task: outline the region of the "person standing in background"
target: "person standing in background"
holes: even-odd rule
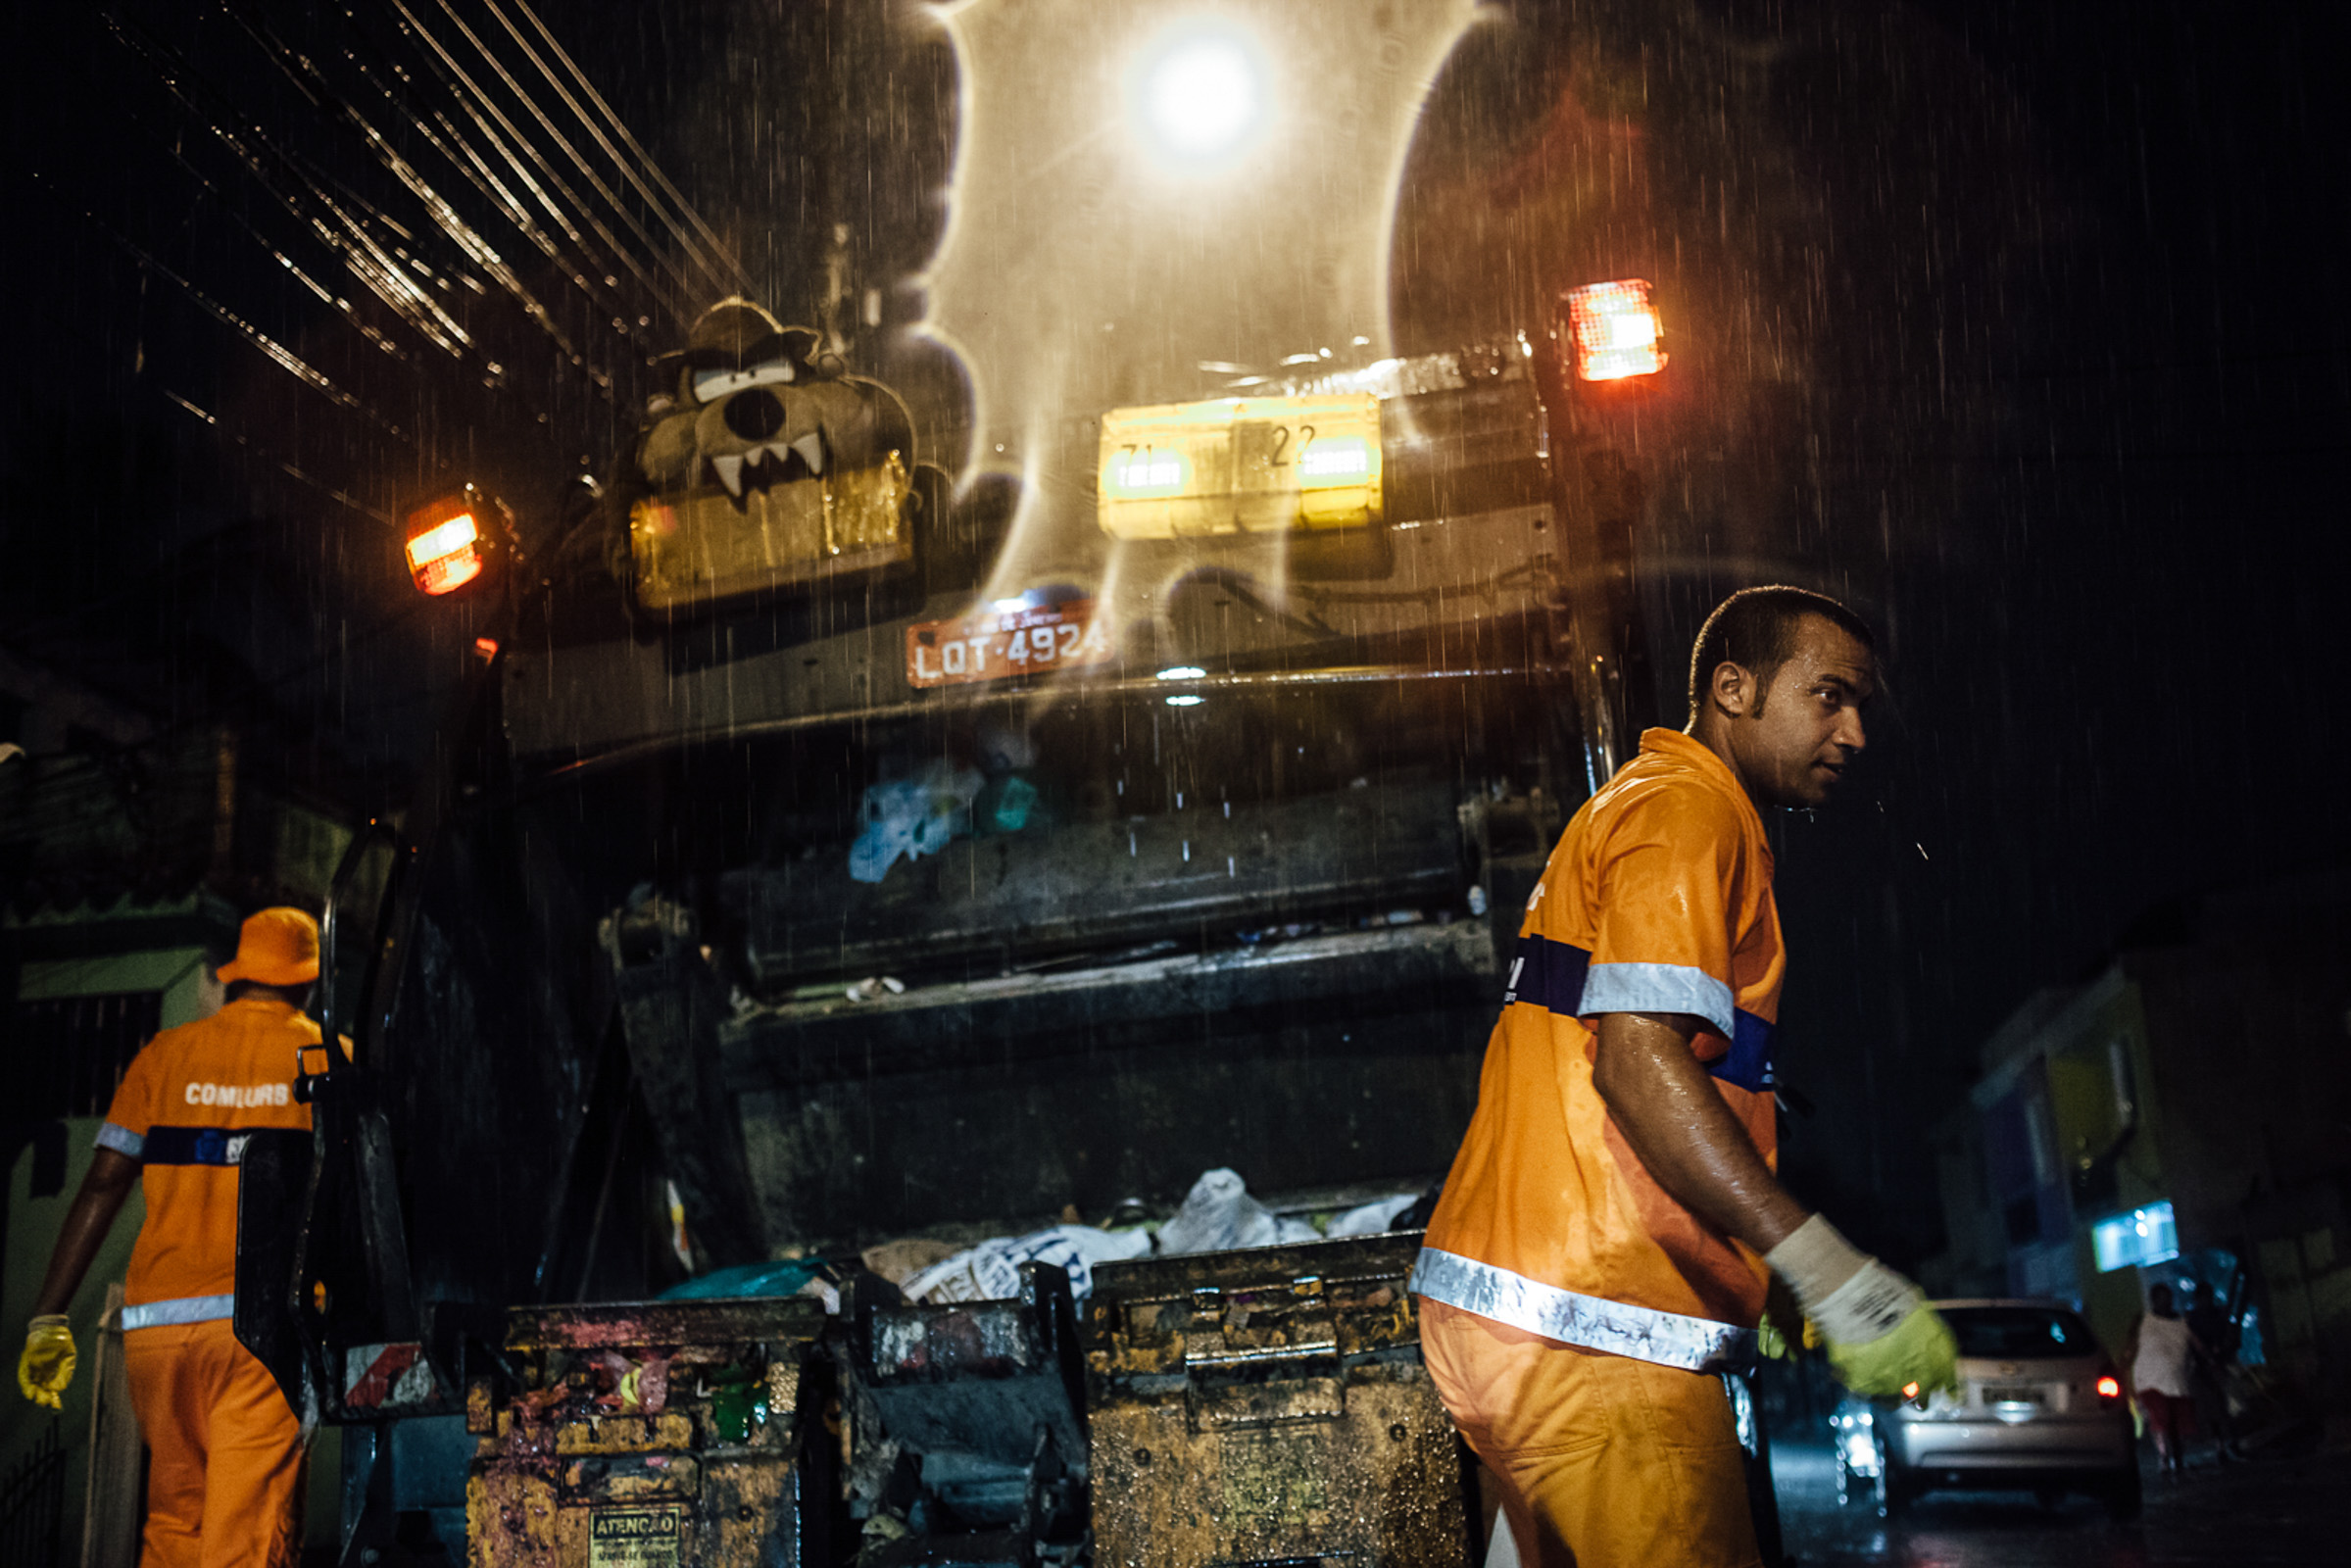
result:
[[[239,1166],[248,1134],[259,1129],[310,1129],[311,1109],[291,1093],[299,1072],[322,1070],[320,1028],[301,1011],[318,970],[318,925],[302,909],[272,906],[245,920],[235,960],[219,971],[228,999],[214,1016],[159,1033],[134,1058],[113,1100],[92,1165],[66,1217],[29,1323],[18,1377],[24,1397],[56,1409],[76,1366],[76,1349],[65,1312],[136,1181],[143,1183],[147,1212],[128,1265],[122,1318],[125,1370],[137,1418],[150,1453],[142,1568],[290,1568],[299,1550],[298,1503],[306,1446],[302,1424],[267,1369],[232,1333]]]
[[[2132,1390],[2154,1438],[2160,1470],[2175,1478],[2182,1470],[2184,1439],[2194,1431],[2191,1374],[2202,1350],[2186,1322],[2176,1313],[2171,1287],[2157,1283],[2148,1292],[2148,1307],[2131,1330],[2128,1356]]]

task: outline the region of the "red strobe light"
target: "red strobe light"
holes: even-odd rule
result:
[[[1645,280],[1631,279],[1594,284],[1573,289],[1567,294],[1576,374],[1586,381],[1606,381],[1654,374],[1668,363],[1662,347],[1662,326],[1651,300],[1651,285]]]
[[[2101,1400],[2111,1402],[2118,1400],[2121,1396],[2121,1385],[2118,1377],[2112,1374],[2100,1376],[2096,1381],[2096,1393]]]
[[[484,568],[483,534],[477,522],[474,495],[467,492],[440,499],[410,514],[407,524],[406,555],[416,586],[426,595],[446,595],[478,577]]]

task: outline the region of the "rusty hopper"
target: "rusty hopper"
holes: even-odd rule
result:
[[[490,1378],[474,1379],[467,1391],[467,1427],[481,1436],[466,1487],[470,1568],[758,1568],[824,1560],[821,1519],[802,1519],[797,1500],[823,1486],[795,1483],[798,1470],[829,1463],[829,1445],[802,1443],[820,1394],[810,1355],[826,1318],[811,1298],[785,1298],[720,1301],[644,1302],[516,1309],[509,1314],[505,1350],[522,1386],[501,1388]]]
[[[1250,1564],[1347,1563],[1352,1568],[1462,1568],[1470,1553],[1466,1457],[1420,1361],[1415,1305],[1403,1285],[1420,1241],[1418,1233],[1101,1265],[1086,1326],[1096,1562],[1100,1568],[1230,1568]]]

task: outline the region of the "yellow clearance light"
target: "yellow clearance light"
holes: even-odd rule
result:
[[[438,596],[452,592],[480,576],[485,564],[482,533],[477,523],[470,494],[440,499],[409,514],[405,554],[416,588],[427,595]]]
[[[1383,517],[1379,401],[1370,392],[1297,397],[1244,398],[1113,410],[1102,417],[1098,481],[1098,519],[1103,532],[1120,539],[1165,539],[1376,524]]]
[[[1588,381],[1619,380],[1657,373],[1667,363],[1660,320],[1653,306],[1649,281],[1634,279],[1593,284],[1571,290],[1567,297],[1577,376]]]

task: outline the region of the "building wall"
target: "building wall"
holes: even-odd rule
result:
[[[2351,1234],[2345,1211],[2351,1176],[2351,895],[2341,879],[2313,878],[2247,892],[2210,913],[2194,940],[2128,954],[2125,961],[2146,997],[2154,1092],[2150,1109],[2163,1149],[2183,1250],[2224,1247],[2249,1262],[2268,1356],[2313,1387],[2339,1397],[2351,1388]]]
[[[1962,1255],[1961,1239],[1997,1230],[2011,1293],[2075,1298],[2108,1346],[2119,1345],[2152,1282],[2195,1273],[2225,1279],[2235,1259],[2245,1260],[2268,1353],[2321,1395],[2351,1393],[2351,884],[2323,876],[2266,885],[2181,906],[2162,933],[2131,945],[2092,982],[2032,997],[1984,1046],[1983,1077],[1970,1096],[1974,1131],[1951,1129],[1942,1139],[1955,1164],[1942,1181],[1954,1250],[1940,1264],[1952,1280],[1984,1259]],[[2179,1231],[2180,1261],[2099,1273],[2091,1238],[2097,1221],[2168,1200]],[[1981,1185],[1964,1166],[1970,1157],[1981,1160]]]

